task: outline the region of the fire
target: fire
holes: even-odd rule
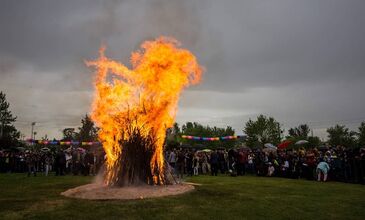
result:
[[[119,173],[125,165],[118,162],[122,155],[124,145],[131,137],[130,129],[138,129],[142,137],[153,136],[152,156],[149,162],[153,181],[148,184],[165,184],[163,148],[167,128],[172,127],[175,119],[179,97],[184,88],[200,82],[203,71],[196,58],[191,52],[180,47],[180,43],[174,39],[165,37],[160,37],[153,41],[146,41],[141,45],[141,49],[131,54],[131,69],[120,63],[106,57],[104,46],[100,50],[98,60],[85,62],[87,65],[95,67],[97,71],[94,82],[95,88],[91,117],[100,128],[99,136],[107,156],[106,165],[105,183],[112,186],[118,179]]]

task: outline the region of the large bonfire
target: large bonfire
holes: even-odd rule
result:
[[[179,48],[180,44],[172,38],[161,37],[153,41],[147,41],[142,44],[140,50],[132,53],[131,58],[131,69],[120,63],[106,57],[104,53],[105,48],[101,48],[99,58],[94,61],[87,62],[88,66],[96,67],[97,73],[94,83],[96,91],[94,96],[92,112],[92,118],[100,128],[99,136],[107,156],[104,182],[111,186],[115,185],[120,186],[141,183],[146,183],[152,185],[158,185],[169,184],[166,175],[166,169],[163,154],[163,147],[167,129],[173,125],[175,118],[179,96],[183,89],[200,81],[203,70],[192,53],[185,49]]]

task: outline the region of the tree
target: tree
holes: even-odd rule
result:
[[[319,137],[315,136],[309,136],[309,134],[311,130],[307,124],[302,124],[297,127],[291,128],[288,130],[289,136],[285,137],[289,140],[293,142],[292,143],[290,147],[317,147],[321,144],[321,141]],[[295,143],[300,140],[306,140],[309,142],[308,143],[303,145],[297,146],[293,143]]]
[[[216,127],[204,126],[196,122],[188,122],[182,126],[182,134],[186,135],[202,137],[217,137],[230,136],[234,136],[235,132],[233,128],[228,126],[225,128],[220,128]],[[215,148],[219,147],[230,148],[234,147],[236,143],[236,140],[230,139],[232,140],[227,140],[211,141],[207,142],[199,140],[193,140],[183,139],[182,142],[185,143],[189,144],[193,146],[200,145],[206,145],[203,147],[211,148]]]
[[[355,143],[355,138],[356,132],[352,131],[351,131],[343,125],[336,125],[333,127],[331,127],[327,129],[328,136],[329,140],[328,141],[330,145],[335,146],[339,145],[347,147],[354,147]]]
[[[256,121],[251,120],[251,119],[247,122],[243,131],[247,136],[246,142],[247,146],[252,147],[256,147],[260,146],[261,147],[266,143],[271,143],[275,145],[277,145],[281,140],[281,135],[283,132],[283,130],[281,130],[280,123],[276,121],[273,117],[267,117],[263,115],[259,115]]]
[[[15,146],[19,144],[18,138],[20,137],[20,132],[18,131],[17,130],[13,124],[16,121],[17,117],[13,116],[10,110],[9,109],[10,104],[6,101],[6,95],[1,90],[0,95],[0,147],[3,148],[7,148]]]
[[[96,141],[98,138],[98,129],[87,113],[84,118],[81,121],[82,126],[80,128],[79,126],[79,131],[77,137],[78,140],[81,141],[89,142],[90,141]]]
[[[76,131],[75,133],[75,128],[66,128],[64,129],[63,130],[63,139],[61,140],[66,141],[71,141],[76,139],[78,135]]]
[[[173,148],[177,148],[179,145],[180,140],[181,142],[180,134],[181,136],[181,132],[178,123],[174,123],[173,127],[167,129],[166,132],[166,143],[167,147],[171,149]]]
[[[321,143],[321,139],[317,136],[309,136],[307,140],[309,141],[308,146],[311,147],[311,148],[320,146],[322,142]]]
[[[310,131],[309,126],[306,124],[301,124],[303,125],[299,125],[299,126],[294,128],[290,128],[288,131],[290,137],[294,137],[302,139],[307,139]]]
[[[361,147],[365,146],[365,122],[362,122],[359,128],[358,139],[359,146],[361,146]]]

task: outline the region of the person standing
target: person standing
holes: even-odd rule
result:
[[[202,164],[201,162],[202,168],[202,173],[205,174],[209,172],[208,158],[207,153],[203,153],[202,158]]]
[[[66,151],[65,154],[66,161],[65,168],[66,174],[71,173],[72,171],[72,157],[69,151]]]
[[[35,163],[35,155],[31,152],[29,152],[26,156],[26,162],[28,169],[28,176],[29,178],[32,172],[34,176],[36,176]]]
[[[56,170],[56,176],[60,175],[62,176],[64,175],[64,171],[66,163],[66,158],[64,152],[60,150],[57,154],[55,159],[56,167],[55,166]]]
[[[80,162],[81,158],[79,150],[75,149],[73,149],[72,152],[72,171],[73,175],[78,175],[80,171]]]
[[[216,150],[212,152],[211,155],[210,159],[211,169],[211,175],[213,176],[217,176],[218,172],[218,155]]]
[[[87,159],[88,157],[87,161],[89,168],[89,175],[91,175],[95,176],[96,174],[96,157],[94,153],[93,152],[89,152],[87,155]]]
[[[185,155],[181,148],[177,154],[177,159],[176,164],[177,168],[177,172],[178,178],[179,176],[182,180],[185,166]]]
[[[272,163],[270,161],[268,164],[268,169],[267,176],[272,177],[274,175],[275,169]]]
[[[186,160],[187,174],[188,176],[192,176],[193,174],[193,160],[194,154],[189,150],[186,155]]]
[[[169,154],[169,158],[168,160],[170,165],[174,170],[176,173],[175,168],[177,159],[176,150],[174,150]]]
[[[237,171],[238,171],[237,175],[245,175],[245,166],[247,162],[247,154],[245,152],[241,151],[238,154],[238,164]]]
[[[251,151],[248,156],[248,172],[252,174],[254,173],[254,162],[253,164],[254,160],[254,155]]]
[[[193,167],[194,175],[197,176],[199,172],[198,173],[199,167],[199,157],[197,153],[195,153],[193,160]]]
[[[314,153],[311,152],[307,153],[306,158],[306,162],[307,168],[306,166],[307,172],[306,176],[308,180],[313,180],[315,165],[316,165],[316,161]]]
[[[48,154],[45,154],[44,162],[45,170],[44,169],[45,173],[45,176],[48,176],[48,172],[49,173],[52,160],[50,153],[46,153]]]
[[[221,172],[223,175],[226,171],[226,165],[225,154],[223,150],[219,151],[218,154],[219,168]]]

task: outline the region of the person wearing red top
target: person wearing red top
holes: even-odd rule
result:
[[[248,156],[246,152],[240,151],[238,154],[238,162],[237,171],[237,175],[245,175],[245,164],[246,166]]]

